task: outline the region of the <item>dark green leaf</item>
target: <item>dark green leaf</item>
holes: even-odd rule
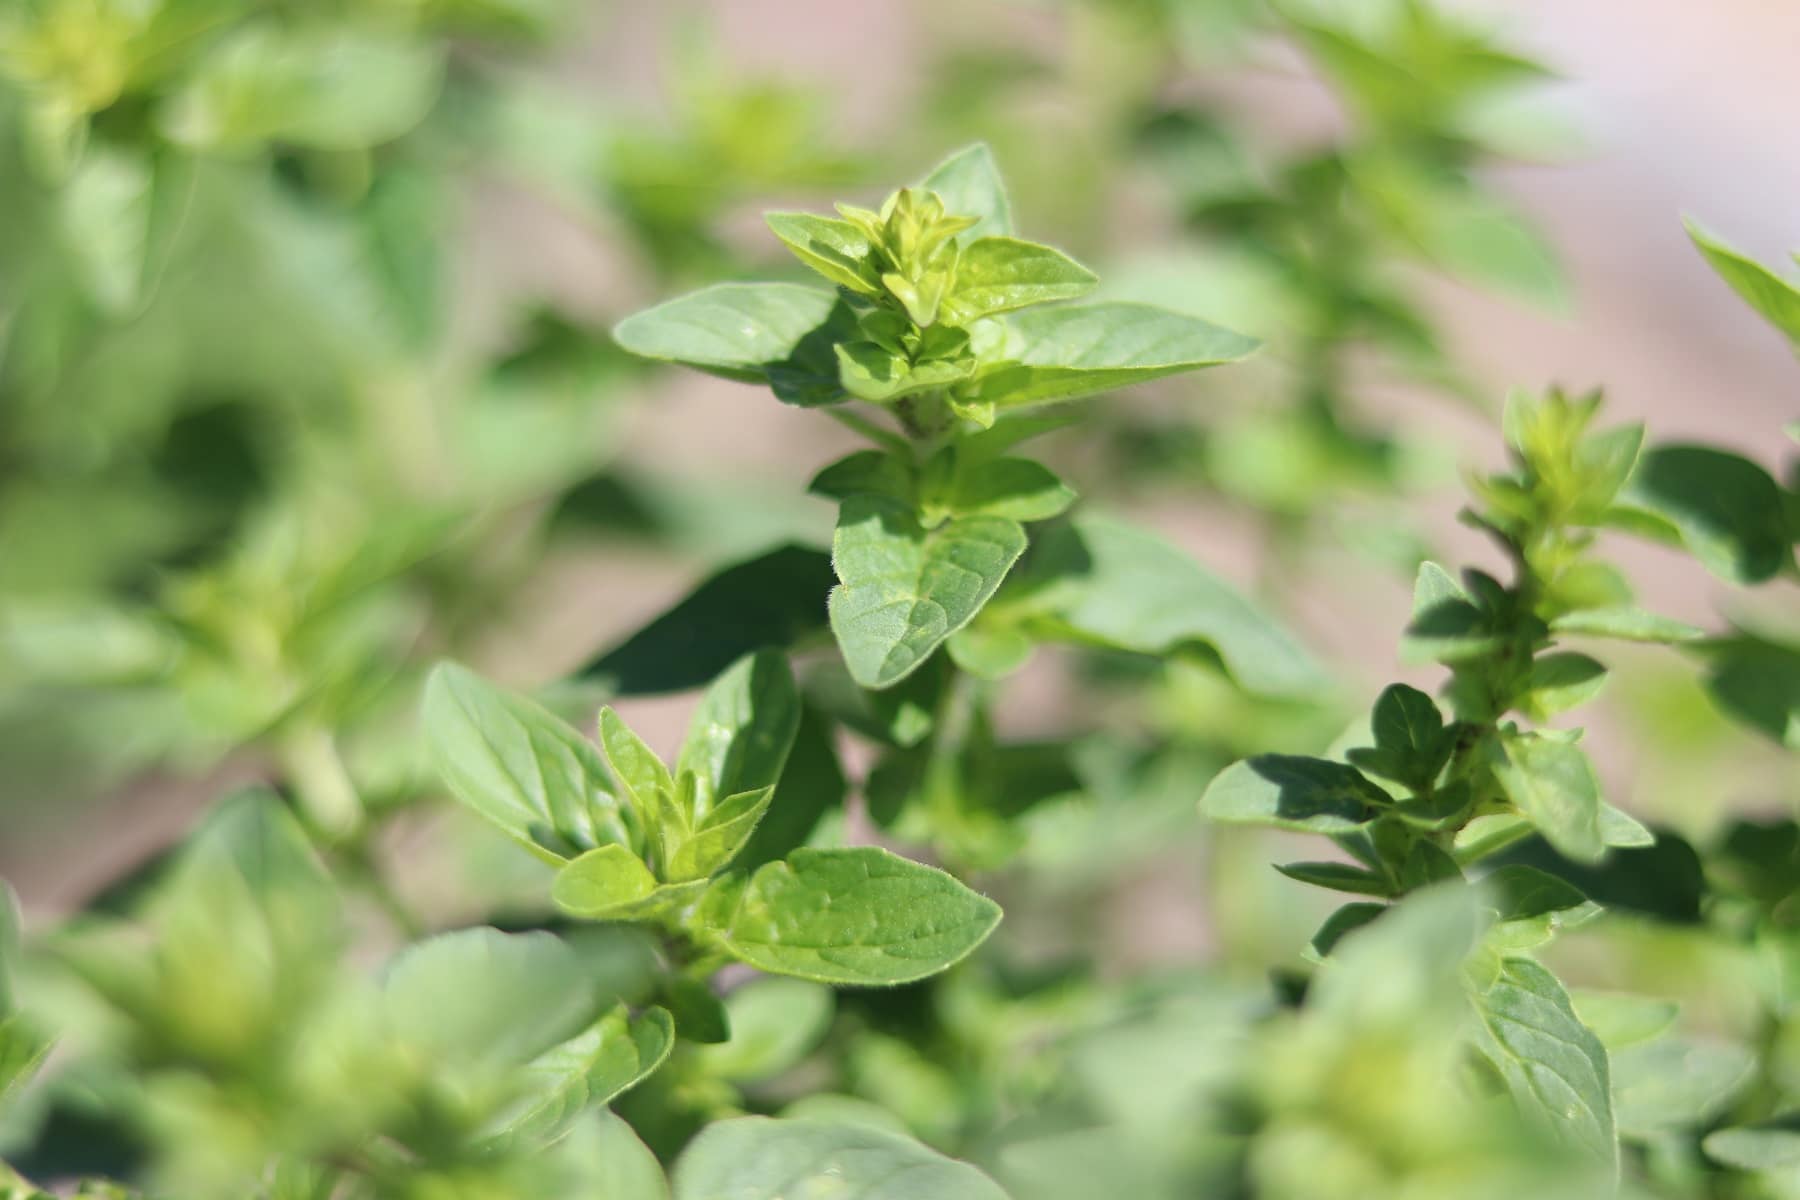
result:
[[[1698,444],[1657,446],[1644,454],[1630,487],[1634,500],[1670,522],[1688,548],[1710,571],[1736,584],[1754,584],[1770,579],[1792,564],[1795,533],[1787,524],[1780,485],[1761,466],[1741,456]]]
[[[1302,862],[1275,866],[1276,870],[1289,878],[1323,888],[1355,894],[1383,897],[1395,895],[1395,884],[1375,873],[1346,863],[1328,862]]]
[[[791,543],[731,566],[707,578],[671,609],[582,668],[579,676],[610,686],[619,696],[680,691],[707,684],[745,654],[766,647],[787,648],[825,630],[827,622],[826,598],[835,580],[827,552]]]

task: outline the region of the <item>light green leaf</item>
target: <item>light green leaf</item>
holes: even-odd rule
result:
[[[772,212],[763,214],[765,221],[780,240],[806,265],[833,283],[866,295],[877,295],[880,291],[873,268],[868,264],[871,248],[868,238],[858,226],[846,220],[796,212]]]
[[[595,1015],[598,996],[581,957],[556,937],[544,932],[509,934],[483,926],[439,935],[405,948],[389,964],[382,982],[382,1007],[391,1039],[432,1072],[454,1072],[485,1080],[497,1078],[577,1034]]]
[[[693,773],[702,783],[701,807],[690,815],[696,829],[705,824],[715,801],[767,789],[777,784],[795,738],[800,718],[800,698],[786,655],[777,649],[758,650],[737,660],[709,685],[693,715],[677,759],[676,774]]]
[[[1201,815],[1223,823],[1263,825],[1293,830],[1329,834],[1350,832],[1371,822],[1390,801],[1389,795],[1351,766],[1326,760],[1290,755],[1261,755],[1232,764],[1211,781],[1199,802]]]
[[[832,291],[803,285],[731,283],[712,286],[627,317],[612,330],[615,341],[626,350],[644,357],[680,363],[740,381],[768,383],[786,402],[807,405],[831,403],[843,398],[833,344],[853,335],[854,320]]]
[[[943,1156],[913,1140],[868,1126],[744,1116],[711,1124],[684,1150],[673,1171],[674,1200],[798,1200],[802,1197],[836,1200],[1006,1200],[1005,1192],[975,1167]]]
[[[653,1006],[634,1019],[625,1005],[620,1003],[584,1032],[534,1058],[516,1073],[522,1091],[499,1117],[489,1124],[489,1137],[503,1146],[548,1142],[563,1134],[585,1110],[606,1104],[647,1077],[666,1060],[675,1042],[674,1022],[668,1011]]]
[[[864,688],[889,688],[917,669],[945,638],[965,626],[989,599],[1026,546],[1025,530],[1014,520],[991,517],[960,518],[927,532],[905,506],[881,497],[857,496],[843,503],[833,544],[834,566],[841,582],[829,597],[830,622],[852,676]]]
[[[1705,636],[1705,631],[1689,624],[1628,606],[1615,606],[1580,610],[1560,616],[1550,622],[1551,631],[1561,634],[1583,635],[1639,642],[1672,644],[1696,640]]]
[[[1620,1133],[1641,1138],[1650,1138],[1684,1129],[1703,1127],[1716,1119],[1730,1101],[1752,1080],[1756,1066],[1755,1056],[1742,1046],[1716,1039],[1664,1036],[1620,1050],[1611,1057],[1617,1120]]]
[[[768,972],[845,985],[884,985],[908,982],[940,971],[965,957],[990,934],[1002,915],[998,906],[945,873],[871,846],[832,850],[797,849],[785,862],[767,864],[747,880],[729,880],[703,903],[703,915],[726,949],[744,962]]]
[[[1576,988],[1570,995],[1578,1017],[1600,1038],[1610,1052],[1659,1037],[1673,1027],[1680,1013],[1680,1005],[1660,998]]]
[[[1330,683],[1296,638],[1182,551],[1156,535],[1108,517],[1085,512],[1067,524],[1054,527],[1037,540],[1032,555],[1000,598],[1009,612],[1029,621],[1030,631],[1046,638],[1060,636],[1159,657],[1186,645],[1202,643],[1214,650],[1234,680],[1251,693],[1270,695],[1313,695]]]
[[[1573,743],[1541,735],[1523,734],[1507,737],[1497,745],[1492,771],[1507,797],[1557,851],[1574,860],[1597,862],[1605,852],[1598,778],[1587,755]]]
[[[247,25],[210,49],[189,75],[186,85],[167,102],[159,119],[165,134],[180,144],[213,150],[245,150],[271,139],[328,150],[361,149],[390,141],[419,124],[436,100],[444,71],[443,50],[428,40],[363,33],[285,30],[270,24]]]
[[[1613,848],[1643,848],[1655,845],[1657,839],[1652,831],[1627,813],[1602,800],[1600,815],[1600,826],[1602,839],[1606,846]]]
[[[1618,1153],[1612,1104],[1611,1075],[1607,1052],[1597,1037],[1578,1019],[1563,987],[1548,970],[1526,958],[1505,958],[1494,980],[1473,997],[1485,1034],[1484,1047],[1525,1116],[1554,1135],[1585,1148],[1605,1162],[1616,1165]]]
[[[1683,218],[1689,236],[1717,273],[1759,314],[1769,321],[1791,341],[1800,347],[1800,287],[1727,244],[1691,218]]]
[[[581,1176],[593,1196],[605,1200],[670,1200],[669,1186],[660,1163],[627,1122],[609,1111],[597,1113],[592,1133],[578,1134],[580,1147],[586,1152]]]
[[[1792,1113],[1764,1124],[1721,1129],[1708,1135],[1703,1142],[1704,1151],[1714,1160],[1745,1171],[1775,1171],[1800,1167],[1800,1113]]]
[[[864,340],[837,344],[834,349],[838,364],[838,379],[843,390],[857,399],[876,404],[882,404],[923,391],[944,389],[969,377],[977,365],[972,357],[932,360],[914,363],[874,342]]]
[[[696,1060],[710,1077],[737,1082],[754,1082],[774,1077],[798,1063],[822,1038],[829,1026],[834,1008],[834,995],[829,987],[806,980],[787,978],[759,978],[739,987],[726,998],[731,1033],[728,1042],[700,1049]]]
[[[1063,401],[1241,359],[1257,348],[1257,341],[1194,318],[1149,306],[1127,302],[1031,309],[997,318],[1003,325],[997,344],[983,353],[984,361],[1000,363],[958,391],[965,400],[996,403],[1001,409]]]
[[[641,840],[634,815],[611,794],[611,781],[594,746],[540,705],[491,685],[459,664],[442,663],[433,672],[426,686],[423,723],[433,762],[454,795],[540,857],[556,863],[607,843],[637,849]]]
[[[954,289],[943,305],[942,319],[961,326],[972,320],[1033,305],[1076,298],[1092,290],[1099,280],[1092,272],[1052,247],[1007,237],[980,237],[964,247],[957,264]]]
[[[1036,642],[1028,635],[1012,627],[984,628],[978,621],[953,635],[946,642],[946,649],[956,666],[977,677],[990,680],[1000,680],[1018,671],[1030,660],[1036,648]]]
[[[659,796],[673,795],[676,784],[666,765],[626,724],[610,706],[603,706],[597,722],[601,746],[618,781],[640,813],[652,813],[658,810]]]
[[[563,910],[588,919],[622,919],[640,909],[639,902],[651,896],[658,888],[658,882],[644,863],[625,846],[610,844],[584,853],[567,864],[558,872],[552,884],[551,898]]]
[[[707,878],[730,863],[748,842],[770,805],[776,789],[771,786],[730,796],[718,804],[692,832],[681,840],[664,871],[667,878],[677,882]]]
[[[1010,236],[1013,232],[1011,207],[1004,184],[990,149],[984,143],[976,143],[956,152],[939,164],[918,186],[937,194],[942,200],[946,214],[976,217],[978,222],[962,234],[964,241],[990,236]]]

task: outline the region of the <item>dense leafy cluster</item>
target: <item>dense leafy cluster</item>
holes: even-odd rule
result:
[[[1081,1198],[1788,1200],[1800,1194],[1800,841],[1791,753],[1800,748],[1800,634],[1791,621],[1800,480],[1736,451],[1605,423],[1599,393],[1515,393],[1498,419],[1507,465],[1466,479],[1480,559],[1458,570],[1408,496],[1440,455],[1369,416],[1364,393],[1396,375],[1462,402],[1488,394],[1449,355],[1417,278],[1421,266],[1550,306],[1563,302],[1554,257],[1480,174],[1488,160],[1554,148],[1530,102],[1546,72],[1467,19],[1422,1],[1070,0],[1060,52],[933,41],[936,84],[875,164],[834,147],[818,96],[740,74],[696,40],[672,64],[668,120],[587,108],[514,67],[570,25],[558,0],[23,0],[0,29],[0,750],[0,816],[77,805],[153,768],[220,794],[169,847],[125,847],[25,914],[0,886],[0,1196],[298,1200],[696,1200]],[[755,386],[837,440],[806,479],[743,485],[633,452],[614,421],[638,388],[666,385],[660,362]],[[484,298],[447,248],[493,231],[496,186],[615,232],[659,302],[615,324],[544,289]],[[1414,580],[1404,676],[1353,719],[1344,686],[1287,622],[1324,542]],[[1304,55],[1348,118],[1324,139],[1271,138],[1253,114],[1184,84],[1200,64],[1249,67],[1272,42]],[[704,577],[628,633],[583,592],[577,619],[543,614],[561,570],[660,556]],[[1196,493],[1232,505],[1264,543],[1256,598],[1214,575],[1155,513],[1161,499]],[[1620,539],[1675,549],[1729,590],[1719,631],[1640,608]],[[1800,348],[1800,285],[1689,223],[1696,246],[1731,288]],[[1663,741],[1704,781],[1681,814],[1645,806],[1625,785],[1669,759]],[[1154,262],[1116,262],[1111,224],[1148,201],[1173,219]],[[1004,149],[1022,217],[984,140],[875,202],[911,136],[923,163],[976,135]],[[740,205],[829,189],[867,202],[769,213],[752,238],[732,234]],[[685,736],[661,745],[670,695],[689,695]],[[720,388],[720,422],[757,391]],[[541,624],[557,654],[517,648]]]

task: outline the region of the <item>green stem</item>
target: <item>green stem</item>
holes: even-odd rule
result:
[[[863,415],[841,407],[825,409],[825,415],[848,429],[853,429],[877,445],[900,454],[911,454],[912,444],[891,429],[884,429]]]

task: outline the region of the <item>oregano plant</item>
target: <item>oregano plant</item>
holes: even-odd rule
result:
[[[1495,416],[1504,468],[1468,474],[1462,553],[1403,501],[1446,453],[1370,420],[1363,389],[1391,373],[1485,406],[1489,390],[1449,355],[1419,265],[1554,306],[1564,299],[1554,256],[1480,168],[1540,144],[1512,107],[1546,72],[1468,16],[1427,3],[1058,3],[1018,45],[923,30],[934,80],[898,127],[842,152],[833,97],[739,71],[700,36],[680,48],[658,119],[616,96],[574,98],[529,59],[570,28],[560,0],[437,0],[361,6],[162,0],[29,0],[1,17],[0,296],[0,815],[17,888],[0,886],[0,1200],[539,1200],[1088,1200],[1092,1198],[1789,1200],[1800,1187],[1800,634],[1792,618],[1800,481],[1790,447],[1659,441],[1646,424],[1609,422],[1598,392],[1516,393]],[[672,378],[673,365],[732,380],[695,406],[729,432],[760,403],[806,409],[839,448],[748,486],[615,420]],[[526,224],[556,246],[561,218],[616,245],[594,302],[611,321],[619,287],[662,300],[605,328],[558,276],[508,295],[451,249]],[[1258,113],[1190,82],[1202,65],[1262,69],[1275,42],[1304,55],[1345,121],[1321,139],[1269,136]],[[1389,641],[1324,541],[1412,575],[1399,680],[1347,708],[1353,670]],[[1690,221],[1702,258],[1789,342],[1800,346],[1800,284]],[[1719,616],[1638,599],[1626,538],[1707,579]],[[910,155],[979,136],[1003,147],[1020,214],[985,141],[910,176]],[[1115,225],[1155,226],[1148,263],[1121,261]],[[99,777],[123,788],[101,825],[79,801]],[[1357,644],[1322,662],[1320,610]],[[744,228],[736,209],[770,195],[789,205]]]

